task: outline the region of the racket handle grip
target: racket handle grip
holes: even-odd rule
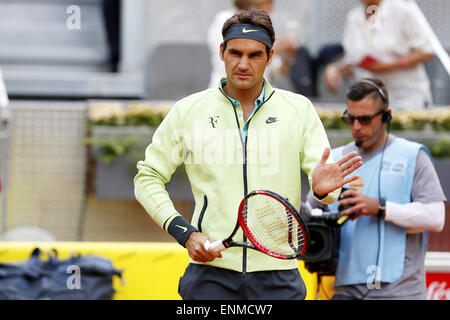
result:
[[[205,244],[204,242],[204,247],[206,251],[209,251],[210,249],[215,250],[220,252],[226,249],[224,245],[223,244],[222,240],[218,240],[214,242],[209,242],[209,240],[206,240]]]

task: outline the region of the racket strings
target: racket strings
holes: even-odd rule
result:
[[[302,251],[304,244],[304,238],[303,231],[297,220],[293,216],[289,210],[281,203],[275,199],[271,197],[263,195],[256,195],[248,198],[244,206],[243,217],[252,235],[253,240],[269,250],[285,255],[294,255]]]

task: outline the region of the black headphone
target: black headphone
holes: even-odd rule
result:
[[[391,112],[387,111],[384,111],[382,115],[382,122],[384,122],[389,123],[392,119],[392,117]]]
[[[385,105],[385,109],[383,113],[382,114],[382,122],[389,123],[392,119],[392,117],[391,112],[390,112],[386,110],[388,106],[387,105],[387,100],[386,96],[380,87],[374,82],[368,79],[363,79],[358,82],[362,83],[366,83],[369,84],[374,87],[379,94],[381,98]]]

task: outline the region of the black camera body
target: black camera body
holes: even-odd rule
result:
[[[310,244],[306,253],[299,258],[305,262],[305,267],[308,271],[313,273],[316,272],[320,275],[335,275],[338,259],[338,254],[340,234],[339,226],[337,224],[337,220],[342,216],[337,212],[324,212],[323,215],[316,217],[310,215],[306,220],[306,224],[308,228],[310,240]]]
[[[350,207],[350,206],[339,207],[337,212],[326,211],[329,209],[325,204],[318,208],[322,209],[322,214],[318,216],[311,214],[311,207],[302,203],[301,208],[302,217],[304,217],[309,232],[310,242],[307,252],[299,259],[305,261],[305,267],[308,271],[313,273],[315,272],[319,275],[335,275],[339,256],[340,228],[343,223],[339,220],[344,216],[340,213]],[[343,188],[342,192],[348,189]]]

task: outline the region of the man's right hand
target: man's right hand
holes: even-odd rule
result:
[[[185,247],[188,251],[189,256],[195,261],[200,262],[210,262],[217,258],[222,258],[222,254],[214,250],[206,251],[204,245],[207,240],[214,243],[214,240],[208,237],[204,234],[199,232],[193,232],[189,237],[185,244]]]

